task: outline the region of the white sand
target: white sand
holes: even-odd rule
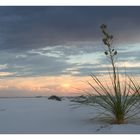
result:
[[[60,102],[59,101],[49,100],[46,98],[18,98],[2,99],[1,97],[0,102],[0,133],[15,133],[19,133],[24,134],[22,133],[38,134],[42,133],[47,134],[85,134],[106,133],[128,133],[126,134],[139,133],[140,135],[140,123],[136,122],[122,125],[111,125],[107,123],[97,121],[90,119],[96,116],[96,112],[94,108],[92,107],[83,107],[75,109],[74,109],[69,105],[71,104],[68,99],[66,99]]]

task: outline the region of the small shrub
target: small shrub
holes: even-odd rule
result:
[[[94,106],[101,109],[103,114],[107,117],[111,119],[113,123],[120,124],[126,123],[128,119],[131,119],[137,115],[140,111],[140,87],[138,83],[133,78],[129,76],[127,76],[126,72],[122,81],[122,77],[119,73],[118,67],[116,65],[116,57],[118,52],[112,47],[113,39],[113,35],[110,35],[107,30],[107,26],[103,24],[102,26],[101,24],[101,29],[104,36],[103,41],[103,42],[105,46],[105,52],[104,52],[108,59],[111,64],[112,69],[108,71],[109,73],[108,75],[111,83],[110,85],[101,81],[96,75],[92,74],[90,75],[93,81],[93,83],[89,82],[88,83],[92,89],[97,93],[95,94],[89,94],[84,98],[80,99],[80,98],[75,100],[75,102],[77,102],[81,104],[84,104]]]

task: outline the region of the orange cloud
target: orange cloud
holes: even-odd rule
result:
[[[93,82],[91,77],[90,76],[84,77],[65,76],[48,76],[50,77],[44,76],[40,77],[22,77],[24,78],[19,77],[3,79],[0,80],[0,95],[3,94],[4,90],[9,90],[7,91],[13,90],[13,89],[18,91],[19,92],[21,91],[28,92],[34,95],[38,94],[41,95],[49,95],[53,94],[60,95],[71,95],[69,96],[76,95],[85,94],[86,92],[95,93],[86,81],[89,81],[96,86],[97,85]],[[112,85],[111,84],[111,82],[108,76],[106,75],[100,75],[100,77],[99,77],[104,84]],[[137,77],[138,80],[140,80],[140,78]]]
[[[84,83],[83,81],[84,81],[90,77],[81,77],[63,76],[56,76],[58,77],[50,76],[48,77],[46,76],[42,77],[26,77],[22,78],[18,77],[13,78],[1,79],[0,82],[0,90],[3,89],[13,89],[29,91],[34,92],[46,93],[46,95],[49,94],[55,94],[66,95],[77,94],[87,88],[87,84]]]

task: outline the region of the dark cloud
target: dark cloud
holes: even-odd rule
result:
[[[140,35],[139,26],[140,21],[139,17],[140,9],[139,7],[97,7],[64,7],[32,7],[0,7],[0,41],[0,48],[3,49],[22,50],[27,49],[25,50],[36,48],[42,48],[40,47],[59,45],[66,44],[70,42],[83,41],[98,41],[101,39],[101,35],[99,29],[100,24],[105,23],[109,25],[111,31],[117,36],[117,40],[124,41],[128,42],[130,37],[132,41],[133,39],[138,42],[138,38],[136,36]]]
[[[57,75],[70,74],[66,72],[63,71],[67,68],[72,67],[76,64],[71,64],[64,61],[60,56],[57,60],[56,57],[40,55],[38,54],[28,54],[28,53],[25,55],[17,55],[18,57],[12,55],[8,56],[9,60],[9,61],[5,59],[4,58],[0,60],[0,62],[2,69],[0,69],[0,72],[7,72],[14,73],[16,74],[10,76],[14,76],[32,76],[38,76],[47,75],[45,76]]]
[[[24,7],[22,6],[18,7],[0,7],[0,66],[3,67],[0,72],[6,72],[15,73],[10,76],[29,76],[48,75],[46,76],[69,74],[67,75],[86,76],[91,72],[98,73],[105,73],[106,68],[100,67],[98,63],[102,64],[106,64],[106,60],[103,56],[103,44],[101,41],[102,37],[101,32],[99,28],[100,24],[105,23],[109,25],[109,31],[113,34],[115,38],[114,45],[118,46],[118,55],[120,61],[129,60],[133,59],[135,62],[140,60],[139,49],[131,50],[131,46],[127,48],[122,45],[123,43],[128,44],[136,43],[138,44],[134,47],[138,46],[140,33],[140,17],[140,7],[104,7],[100,6],[82,7],[54,7],[56,6],[50,7]],[[85,63],[78,61],[74,61],[78,58],[77,56],[83,57],[83,55],[87,54],[87,58],[90,53],[94,58],[97,57],[97,53],[102,55],[95,59],[88,61],[88,59]],[[134,73],[138,73],[139,67],[130,68]],[[96,59],[100,60],[97,64]],[[73,59],[73,62],[70,60]]]

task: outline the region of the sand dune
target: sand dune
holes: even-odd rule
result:
[[[2,98],[4,99],[0,99],[0,132],[1,134],[6,133],[19,134],[17,133],[24,134],[86,134],[107,133],[126,133],[130,134],[135,133],[140,133],[140,124],[136,123],[137,122],[132,122],[128,124],[120,125],[111,125],[107,123],[100,121],[93,120],[93,119],[97,114],[96,110],[92,107],[83,107],[75,109],[72,109],[70,100],[69,99],[65,99],[61,101],[49,100],[46,98]]]

